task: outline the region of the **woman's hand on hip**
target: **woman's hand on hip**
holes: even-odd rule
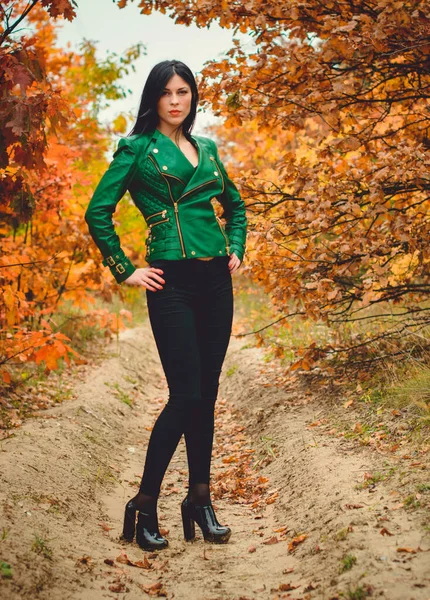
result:
[[[234,273],[239,267],[241,263],[240,259],[233,253],[230,254],[230,259],[228,263],[228,268],[229,266],[230,273]]]
[[[156,291],[164,288],[160,285],[166,282],[161,276],[163,273],[162,269],[152,267],[147,267],[143,268],[138,268],[123,282],[130,285],[136,285],[144,287],[151,291]]]

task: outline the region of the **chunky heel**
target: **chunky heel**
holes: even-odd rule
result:
[[[130,500],[125,507],[124,521],[123,526],[123,531],[120,537],[121,540],[129,542],[132,542],[134,538],[135,532],[136,518],[137,508],[132,500]]]
[[[194,521],[187,513],[186,507],[183,505],[181,505],[182,522],[183,524],[184,537],[186,541],[190,541],[195,539],[195,525]]]

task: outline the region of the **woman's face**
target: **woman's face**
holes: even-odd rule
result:
[[[160,122],[175,128],[179,126],[183,122],[190,112],[191,108],[192,94],[190,86],[179,75],[175,74],[168,82],[158,101],[157,106],[158,114]]]

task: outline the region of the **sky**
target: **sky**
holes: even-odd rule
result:
[[[135,62],[135,71],[123,79],[124,87],[132,91],[126,99],[117,101],[103,113],[103,120],[113,119],[120,112],[130,112],[136,116],[143,86],[152,66],[165,59],[178,59],[187,64],[196,76],[202,68],[205,61],[220,58],[232,45],[233,29],[224,29],[213,23],[209,28],[200,29],[195,26],[176,25],[173,19],[160,13],[154,13],[150,15],[141,15],[136,2],[121,10],[110,0],[78,0],[77,17],[71,22],[65,21],[58,35],[59,44],[63,46],[70,44],[72,49],[76,49],[83,39],[96,41],[100,58],[109,51],[120,54],[128,47],[139,42],[146,46],[146,54]],[[204,113],[199,111],[193,132],[197,134],[203,134],[205,126],[215,121],[214,116],[209,112]],[[239,33],[235,37],[239,38],[243,44],[252,45],[252,38]]]

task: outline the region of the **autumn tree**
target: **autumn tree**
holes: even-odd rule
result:
[[[429,265],[429,188],[430,4],[428,0],[367,0],[347,1],[291,0],[205,1],[141,0],[138,4],[142,12],[166,11],[179,23],[206,27],[212,22],[253,35],[254,46],[251,51],[236,40],[224,60],[210,61],[203,70],[200,89],[207,103],[225,122],[217,131],[236,178],[240,181],[252,219],[251,247],[248,256],[255,277],[264,284],[283,314],[299,313],[334,324],[378,318],[383,327],[372,326],[366,336],[349,345],[356,355],[367,343],[421,331],[429,322],[428,300],[430,288]],[[309,360],[320,352],[315,348],[306,356]],[[418,338],[410,337],[410,351]],[[387,349],[379,345],[381,358]]]
[[[93,247],[83,215],[94,188],[107,165],[113,131],[124,133],[125,119],[121,117],[109,127],[100,123],[100,112],[108,103],[125,95],[120,80],[133,66],[143,49],[141,44],[130,47],[121,57],[112,53],[102,60],[98,57],[93,43],[84,40],[78,52],[64,50],[56,45],[56,23],[53,17],[64,16],[71,19],[74,15],[73,2],[62,0],[55,2],[12,2],[9,7],[2,6],[3,22],[0,51],[1,104],[0,195],[0,283],[0,369],[6,382],[10,381],[9,365],[29,360],[43,362],[47,368],[56,368],[59,356],[67,360],[73,351],[53,315],[65,300],[87,309],[87,317],[93,322],[100,319],[109,324],[110,311],[93,311],[91,305],[95,290],[101,290],[105,297],[110,297],[113,286],[102,278],[101,258]]]

